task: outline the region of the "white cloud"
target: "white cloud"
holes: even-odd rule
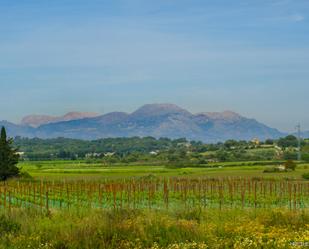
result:
[[[287,15],[275,16],[268,18],[265,19],[265,21],[269,21],[274,23],[283,22],[301,22],[305,20],[306,19],[305,16],[299,13],[294,13],[296,14]]]
[[[296,14],[294,14],[289,17],[290,20],[295,22],[299,22],[304,20],[306,18],[304,16],[298,13]]]

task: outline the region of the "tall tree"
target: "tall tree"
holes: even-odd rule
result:
[[[10,177],[17,176],[19,175],[19,169],[17,165],[19,159],[19,155],[17,154],[17,150],[13,148],[13,141],[12,139],[8,139],[7,136],[6,131],[4,127],[3,126],[1,130],[0,141],[0,180],[5,180]]]

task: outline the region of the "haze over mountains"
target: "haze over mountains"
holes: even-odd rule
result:
[[[59,122],[75,120],[79,119],[88,118],[99,116],[100,115],[96,113],[86,112],[71,112],[59,117],[55,116],[43,115],[29,115],[24,117],[21,121],[21,125],[24,125],[34,127],[39,127],[40,125]]]
[[[84,139],[96,139],[110,137],[152,136],[157,138],[161,137],[178,138],[184,137],[191,140],[198,140],[206,142],[212,142],[223,141],[228,139],[247,140],[258,138],[262,140],[268,138],[276,138],[287,135],[275,129],[267,126],[253,119],[249,119],[231,111],[217,112],[208,112],[193,114],[184,109],[172,104],[147,104],[132,113],[116,112],[108,113],[104,115],[100,115],[93,113],[79,113],[73,112],[60,117],[53,117],[45,115],[31,115],[23,118],[21,124],[15,124],[5,121],[1,121],[0,125],[4,125],[7,129],[10,136],[49,138],[62,137]]]

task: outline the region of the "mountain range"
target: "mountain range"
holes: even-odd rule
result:
[[[213,142],[224,141],[229,139],[246,140],[250,140],[254,138],[258,138],[262,140],[269,138],[278,138],[286,135],[286,134],[259,122],[254,119],[244,117],[232,111],[216,112],[206,112],[194,114],[184,109],[172,104],[148,104],[141,107],[132,113],[118,112],[113,112],[103,115],[99,115],[95,113],[84,113],[72,112],[60,117],[56,117],[44,115],[31,115],[23,118],[20,124],[16,124],[6,121],[0,121],[0,125],[5,126],[10,136],[49,138],[62,137],[91,140],[96,139],[110,137],[152,136],[158,138],[162,137],[175,138],[186,138],[190,140],[197,140],[205,142]]]
[[[44,124],[54,123],[66,121],[76,120],[86,118],[90,118],[95,117],[100,115],[96,113],[84,112],[70,112],[62,116],[39,115],[29,115],[24,117],[21,121],[21,125],[30,126],[35,128],[40,126]]]

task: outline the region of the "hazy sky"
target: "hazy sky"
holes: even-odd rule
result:
[[[292,130],[297,122],[301,122],[303,128],[309,129],[309,117],[308,113],[309,101],[309,0],[150,0],[122,0],[0,0],[0,118],[16,122],[26,114],[40,113],[51,114],[62,114],[68,111],[93,111],[103,113],[116,110],[129,112],[146,103],[168,102],[177,104],[193,112],[232,110],[282,130]]]

